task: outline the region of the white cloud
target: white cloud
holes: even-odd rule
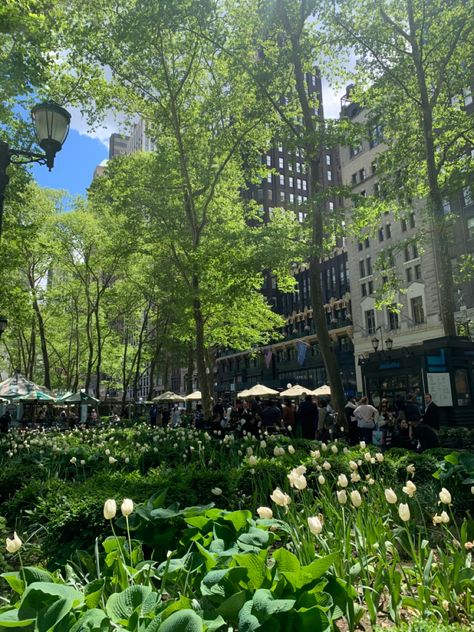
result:
[[[68,110],[71,115],[71,128],[80,134],[100,141],[108,148],[111,133],[124,132],[125,126],[124,119],[112,111],[108,111],[101,124],[92,127],[88,124],[86,116],[82,114],[79,108],[69,106]]]
[[[341,105],[340,101],[342,94],[337,93],[324,77],[322,79],[322,86],[323,102],[324,112],[325,118],[338,119],[340,113]]]

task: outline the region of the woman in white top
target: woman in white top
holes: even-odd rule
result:
[[[355,409],[353,415],[356,416],[359,435],[359,439],[366,442],[366,444],[372,444],[372,435],[376,420],[378,416],[378,412],[376,408],[368,403],[368,397],[362,397],[358,405]]]

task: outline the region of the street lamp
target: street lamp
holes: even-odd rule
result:
[[[371,341],[374,351],[377,351],[378,349],[379,344],[379,340],[375,335],[371,340]]]
[[[46,165],[50,171],[53,167],[56,153],[61,150],[68,134],[71,116],[64,108],[53,102],[49,101],[33,107],[31,113],[39,145],[43,149],[44,154],[37,153],[29,151],[10,148],[7,142],[0,141],[0,238],[2,231],[2,223],[5,192],[9,179],[7,169],[10,164],[24,164],[34,162]]]
[[[7,318],[3,317],[0,317],[0,338],[8,326],[8,322]]]
[[[393,346],[393,341],[390,337],[385,340],[386,347],[389,352],[392,350]]]

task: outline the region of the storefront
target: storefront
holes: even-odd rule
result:
[[[378,405],[381,398],[387,398],[393,406],[397,400],[405,401],[409,395],[415,395],[419,405],[423,405],[423,396],[427,391],[432,394],[434,402],[440,407],[442,422],[451,425],[474,425],[474,343],[466,338],[451,338],[445,337],[426,341],[413,347],[371,353],[367,358],[358,361],[361,365],[365,392],[374,404]]]

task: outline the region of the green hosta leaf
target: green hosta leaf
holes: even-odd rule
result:
[[[203,579],[201,583],[201,591],[204,596],[218,596],[227,598],[237,590],[240,581],[247,577],[247,569],[238,567],[226,568],[228,569],[214,570],[210,571]]]
[[[215,567],[217,563],[217,562],[214,556],[198,542],[196,544],[199,552],[204,559],[205,566],[207,571],[208,571]]]
[[[249,520],[252,518],[251,512],[247,510],[241,510],[228,513],[223,516],[224,520],[232,523],[236,531],[239,532],[246,528]]]
[[[248,532],[243,534],[238,538],[237,543],[240,548],[244,550],[251,550],[257,553],[256,548],[258,550],[268,546],[270,542],[270,536],[269,532],[255,527],[251,527]]]
[[[269,578],[269,570],[266,563],[267,557],[267,550],[263,550],[258,553],[259,554],[251,553],[235,555],[233,560],[237,566],[246,568],[248,579],[247,585],[249,589],[254,590],[261,588],[266,579]]]
[[[300,564],[296,556],[292,553],[283,547],[278,549],[274,552],[273,556],[276,561],[276,565],[279,572],[284,573],[299,573],[301,568]]]
[[[28,585],[37,582],[50,582],[54,583],[53,575],[44,569],[39,568],[35,567],[25,567],[23,569],[26,582]]]
[[[106,615],[102,610],[93,608],[95,609],[88,610],[75,624],[68,632],[104,632],[109,629],[109,621]]]
[[[314,632],[314,630],[318,630],[318,632],[329,632],[331,629],[331,623],[325,612],[318,606],[313,607],[308,609],[304,608],[297,610],[297,616],[298,624],[297,626],[298,632]]]
[[[68,604],[70,608],[75,607],[83,603],[84,599],[84,595],[79,591],[69,586],[45,582],[34,582],[28,586],[22,598],[19,611],[23,619],[23,612],[28,616],[33,612],[37,614],[45,608],[49,607],[53,601],[63,600]]]
[[[217,608],[217,612],[227,621],[236,621],[239,612],[244,605],[246,601],[247,595],[245,591],[240,591],[233,594],[227,599]]]
[[[124,548],[127,539],[123,536],[119,537],[109,537],[103,541],[102,545],[107,555],[111,553],[119,551]]]
[[[88,608],[96,608],[100,601],[105,583],[105,579],[98,579],[93,581],[86,585],[85,590],[85,602]]]
[[[178,600],[171,603],[160,613],[160,621],[166,620],[170,615],[179,610],[192,609],[192,600],[184,595],[181,595]]]
[[[337,552],[315,560],[310,564],[302,568],[302,573],[305,579],[305,584],[313,580],[318,579],[323,576],[336,561],[338,556]]]
[[[14,628],[25,627],[30,625],[35,622],[35,618],[21,619],[19,617],[19,612],[16,608],[12,610],[9,610],[0,614],[0,628]]]
[[[151,588],[147,586],[135,585],[137,586],[130,586],[120,593],[111,594],[107,602],[106,611],[111,620],[115,623],[120,623],[127,622],[136,611],[141,616],[145,616],[151,612],[158,598],[157,594],[152,592]]]
[[[9,585],[11,589],[19,595],[23,594],[25,588],[25,584],[21,577],[19,572],[9,572],[3,573],[0,576],[4,578]]]
[[[278,615],[291,611],[295,603],[295,599],[274,599],[270,591],[265,589],[259,589],[254,594],[252,600],[245,603],[239,613],[239,632],[252,632],[255,630],[260,629],[265,622],[271,624],[273,630],[279,630]]]
[[[181,610],[174,613],[158,628],[158,632],[203,632],[203,620],[192,610]]]

